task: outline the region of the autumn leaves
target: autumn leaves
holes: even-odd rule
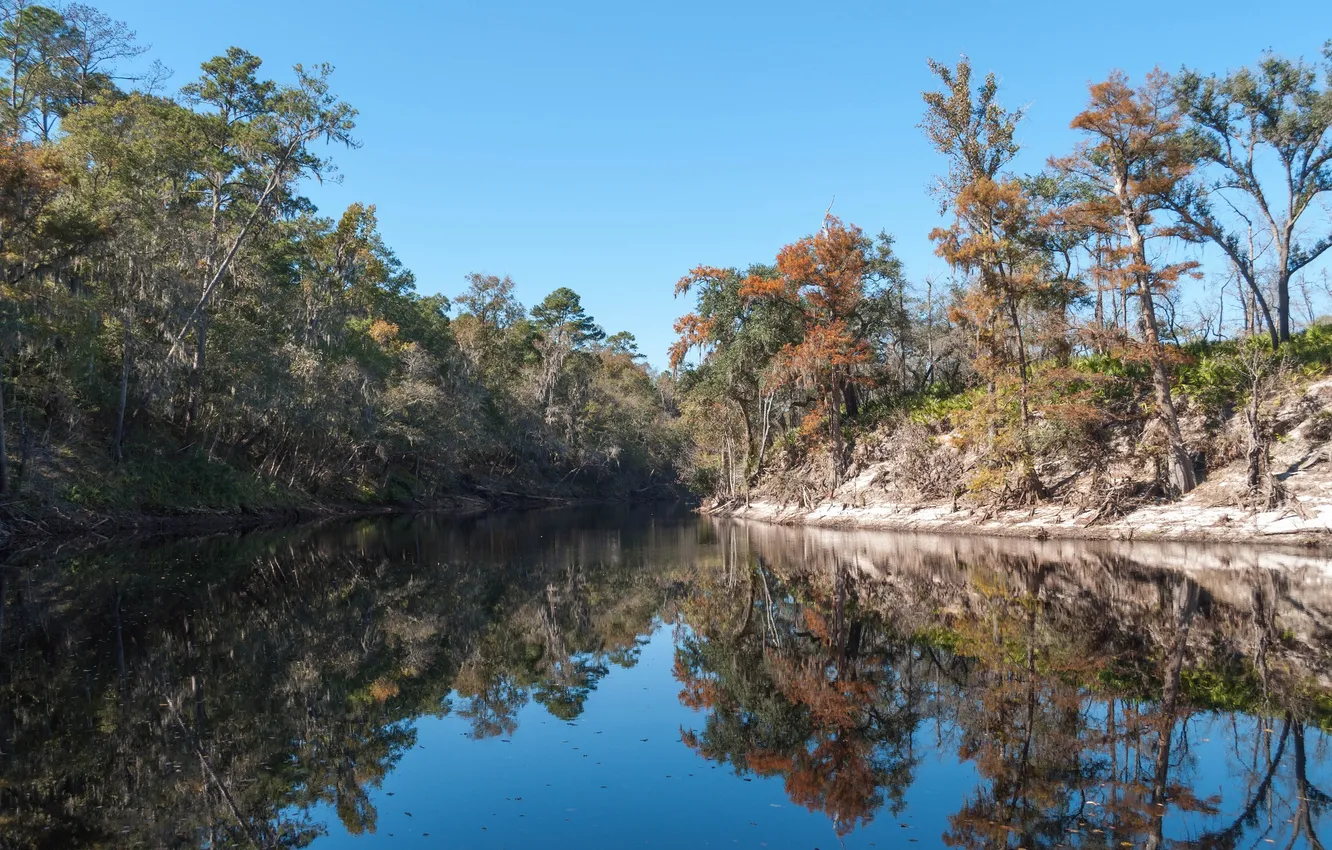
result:
[[[850,460],[855,423],[865,407],[909,407],[921,398],[970,395],[953,422],[982,446],[976,473],[989,479],[1000,501],[1026,503],[1047,496],[1038,468],[1042,422],[1096,419],[1094,379],[1072,367],[1080,355],[1107,357],[1143,369],[1145,413],[1158,421],[1159,488],[1166,494],[1181,495],[1197,485],[1193,461],[1182,436],[1171,381],[1177,341],[1171,298],[1179,281],[1199,274],[1199,263],[1177,249],[1209,238],[1200,222],[1198,170],[1205,150],[1184,87],[1157,70],[1136,86],[1120,71],[1090,87],[1087,107],[1070,121],[1081,137],[1071,154],[1050,157],[1037,175],[1012,170],[1023,111],[1004,108],[994,74],[977,81],[965,56],[955,67],[930,62],[939,88],[925,92],[921,131],[948,164],[932,189],[947,220],[928,234],[936,252],[951,268],[952,287],[941,300],[932,280],[924,296],[905,281],[889,237],[869,238],[860,228],[828,216],[820,231],[785,246],[773,262],[743,270],[700,266],[679,281],[676,296],[693,295],[696,308],[677,321],[671,366],[684,369],[683,393],[702,411],[703,427],[726,431],[723,476],[729,486],[761,476],[770,431],[785,441],[825,442],[832,460],[831,487],[839,485]],[[706,452],[710,437],[698,435]]]

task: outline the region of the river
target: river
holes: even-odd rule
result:
[[[0,848],[541,848],[1138,847],[1205,848],[1324,847],[1332,827],[1332,567],[1319,553],[1226,547],[1117,545],[892,535],[749,524],[659,508],[544,511],[460,520],[428,515],[343,522],[181,541],[119,543],[75,554],[52,551],[0,570]]]

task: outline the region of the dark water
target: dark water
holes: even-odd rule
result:
[[[1115,547],[813,531],[702,520],[681,513],[601,511],[447,520],[430,517],[363,522],[105,551],[9,567],[0,573],[0,847],[620,848],[1063,847],[1287,848],[1324,846],[1332,833],[1332,566],[1314,555],[1196,547]]]

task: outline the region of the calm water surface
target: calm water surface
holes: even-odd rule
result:
[[[427,517],[367,521],[60,556],[0,569],[0,848],[144,847],[499,848],[1177,847],[1202,848],[1325,847],[1332,830],[1332,566],[1314,554],[1174,546],[1102,546],[803,530],[711,520],[663,510],[549,512],[458,521]]]

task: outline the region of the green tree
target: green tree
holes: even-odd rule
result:
[[[1321,72],[1314,64],[1267,54],[1256,65],[1219,77],[1185,69],[1174,82],[1175,93],[1200,159],[1219,173],[1209,181],[1199,179],[1180,186],[1172,205],[1200,235],[1220,247],[1246,285],[1266,325],[1274,348],[1291,338],[1290,280],[1332,247],[1332,229],[1324,222],[1313,222],[1311,232],[1300,224],[1311,211],[1316,219],[1319,199],[1332,189],[1332,43],[1325,44]],[[1275,321],[1267,302],[1261,244],[1254,241],[1265,236],[1272,252],[1271,284],[1277,298]],[[1262,163],[1271,154],[1277,167],[1270,170]]]

